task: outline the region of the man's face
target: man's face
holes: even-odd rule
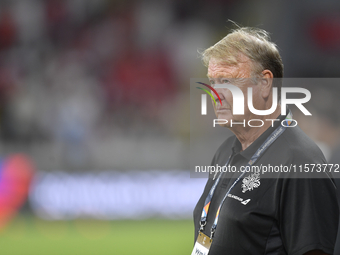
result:
[[[256,106],[259,101],[259,94],[258,87],[253,83],[251,79],[252,69],[251,70],[252,65],[251,61],[247,57],[242,57],[237,65],[229,65],[217,60],[213,59],[209,60],[208,73],[208,77],[213,88],[215,84],[231,84],[238,87],[242,90],[245,100],[245,105],[244,107],[245,111],[245,115],[233,115],[233,98],[231,93],[229,89],[223,88],[215,88],[220,97],[222,102],[222,106],[217,98],[215,98],[217,105],[213,104],[216,116],[219,119],[226,119],[229,123],[222,125],[230,128],[230,121],[237,122],[243,122],[244,118],[247,121],[253,117],[252,113],[249,110],[246,103],[247,101],[247,88],[251,86],[253,89],[253,103],[255,108],[258,109]]]

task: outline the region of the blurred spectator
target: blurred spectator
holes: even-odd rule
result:
[[[336,9],[330,4],[321,9],[316,2],[305,4],[294,3],[297,11],[293,13],[281,3],[282,15],[273,15],[269,8],[275,8],[265,2],[256,4],[249,0],[210,1],[148,0],[138,1],[80,0],[14,0],[0,2],[0,130],[5,152],[14,144],[18,144],[27,151],[34,153],[43,161],[39,148],[53,148],[61,152],[50,156],[58,163],[49,167],[76,168],[93,167],[95,154],[88,144],[99,146],[104,142],[117,141],[117,137],[134,138],[150,137],[150,141],[172,137],[189,138],[188,112],[189,84],[190,78],[205,77],[205,70],[198,58],[197,50],[205,47],[226,34],[227,20],[231,19],[244,25],[254,26],[270,24],[272,33],[278,40],[278,45],[283,48],[283,60],[288,67],[286,74],[338,74],[338,67],[334,62],[339,51],[337,46],[338,38],[334,34],[338,29],[339,20],[336,15]],[[120,147],[120,143],[111,142],[112,149]],[[314,70],[323,59],[323,69]],[[302,18],[312,22],[291,22]],[[317,56],[319,61],[310,61]],[[287,14],[283,22],[280,18]]]

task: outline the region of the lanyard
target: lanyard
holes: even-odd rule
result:
[[[252,166],[269,146],[282,134],[291,123],[292,117],[291,111],[290,110],[285,119],[286,123],[286,127],[281,125],[273,131],[269,137],[265,141],[257,150],[248,163],[247,166]],[[200,231],[203,231],[205,226],[207,222],[207,216],[209,209],[210,204],[216,188],[221,178],[222,172],[221,172],[211,189],[206,198],[205,201],[201,216],[200,227]],[[243,171],[240,175],[234,182],[227,192],[219,206],[216,214],[214,222],[211,229],[211,234],[210,238],[212,239],[214,235],[217,225],[219,217],[220,210],[225,200],[228,196],[231,191],[243,176],[247,172]],[[230,160],[232,156],[230,156],[227,161],[226,166],[228,165]]]

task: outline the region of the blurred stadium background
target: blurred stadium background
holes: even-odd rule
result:
[[[340,77],[340,2],[336,0],[317,1],[313,0],[290,1],[212,0],[149,0],[0,0],[0,9],[0,254],[30,255],[51,254],[123,254],[190,254],[194,240],[192,210],[204,187],[205,180],[190,178],[189,149],[190,132],[189,121],[190,77],[205,77],[206,71],[198,57],[197,50],[206,48],[224,36],[232,26],[228,19],[245,26],[255,26],[266,29],[280,48],[284,63],[286,77]],[[338,103],[340,87],[335,86],[326,91],[315,88],[320,110],[313,123],[302,123],[303,129],[320,144],[329,160],[340,154]]]

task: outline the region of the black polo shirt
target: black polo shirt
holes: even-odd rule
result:
[[[332,254],[337,233],[338,221],[338,208],[336,194],[336,188],[332,179],[326,173],[321,173],[322,178],[294,178],[286,173],[278,173],[275,178],[265,178],[260,174],[259,178],[254,177],[257,185],[245,186],[244,178],[252,178],[251,173],[244,175],[231,191],[221,209],[218,224],[210,250],[209,255],[219,255],[226,254],[231,255],[280,254],[299,255],[315,249],[323,250],[325,253]],[[288,127],[283,133],[259,158],[255,165],[289,166],[294,165],[298,166],[307,163],[326,163],[324,156],[315,143],[298,127]],[[274,127],[268,129],[254,142],[245,150],[241,152],[241,145],[235,136],[228,138],[220,147],[213,158],[212,165],[224,165],[231,154],[230,164],[238,169],[242,166],[246,166],[250,159],[257,150],[280,123],[276,122]],[[203,232],[209,236],[211,227],[214,221],[217,209],[229,188],[240,174],[239,172],[229,175],[225,174],[217,186],[211,202],[207,218],[207,224]],[[199,224],[204,202],[215,180],[210,177],[207,182],[205,189],[194,210],[195,241],[199,230]]]

